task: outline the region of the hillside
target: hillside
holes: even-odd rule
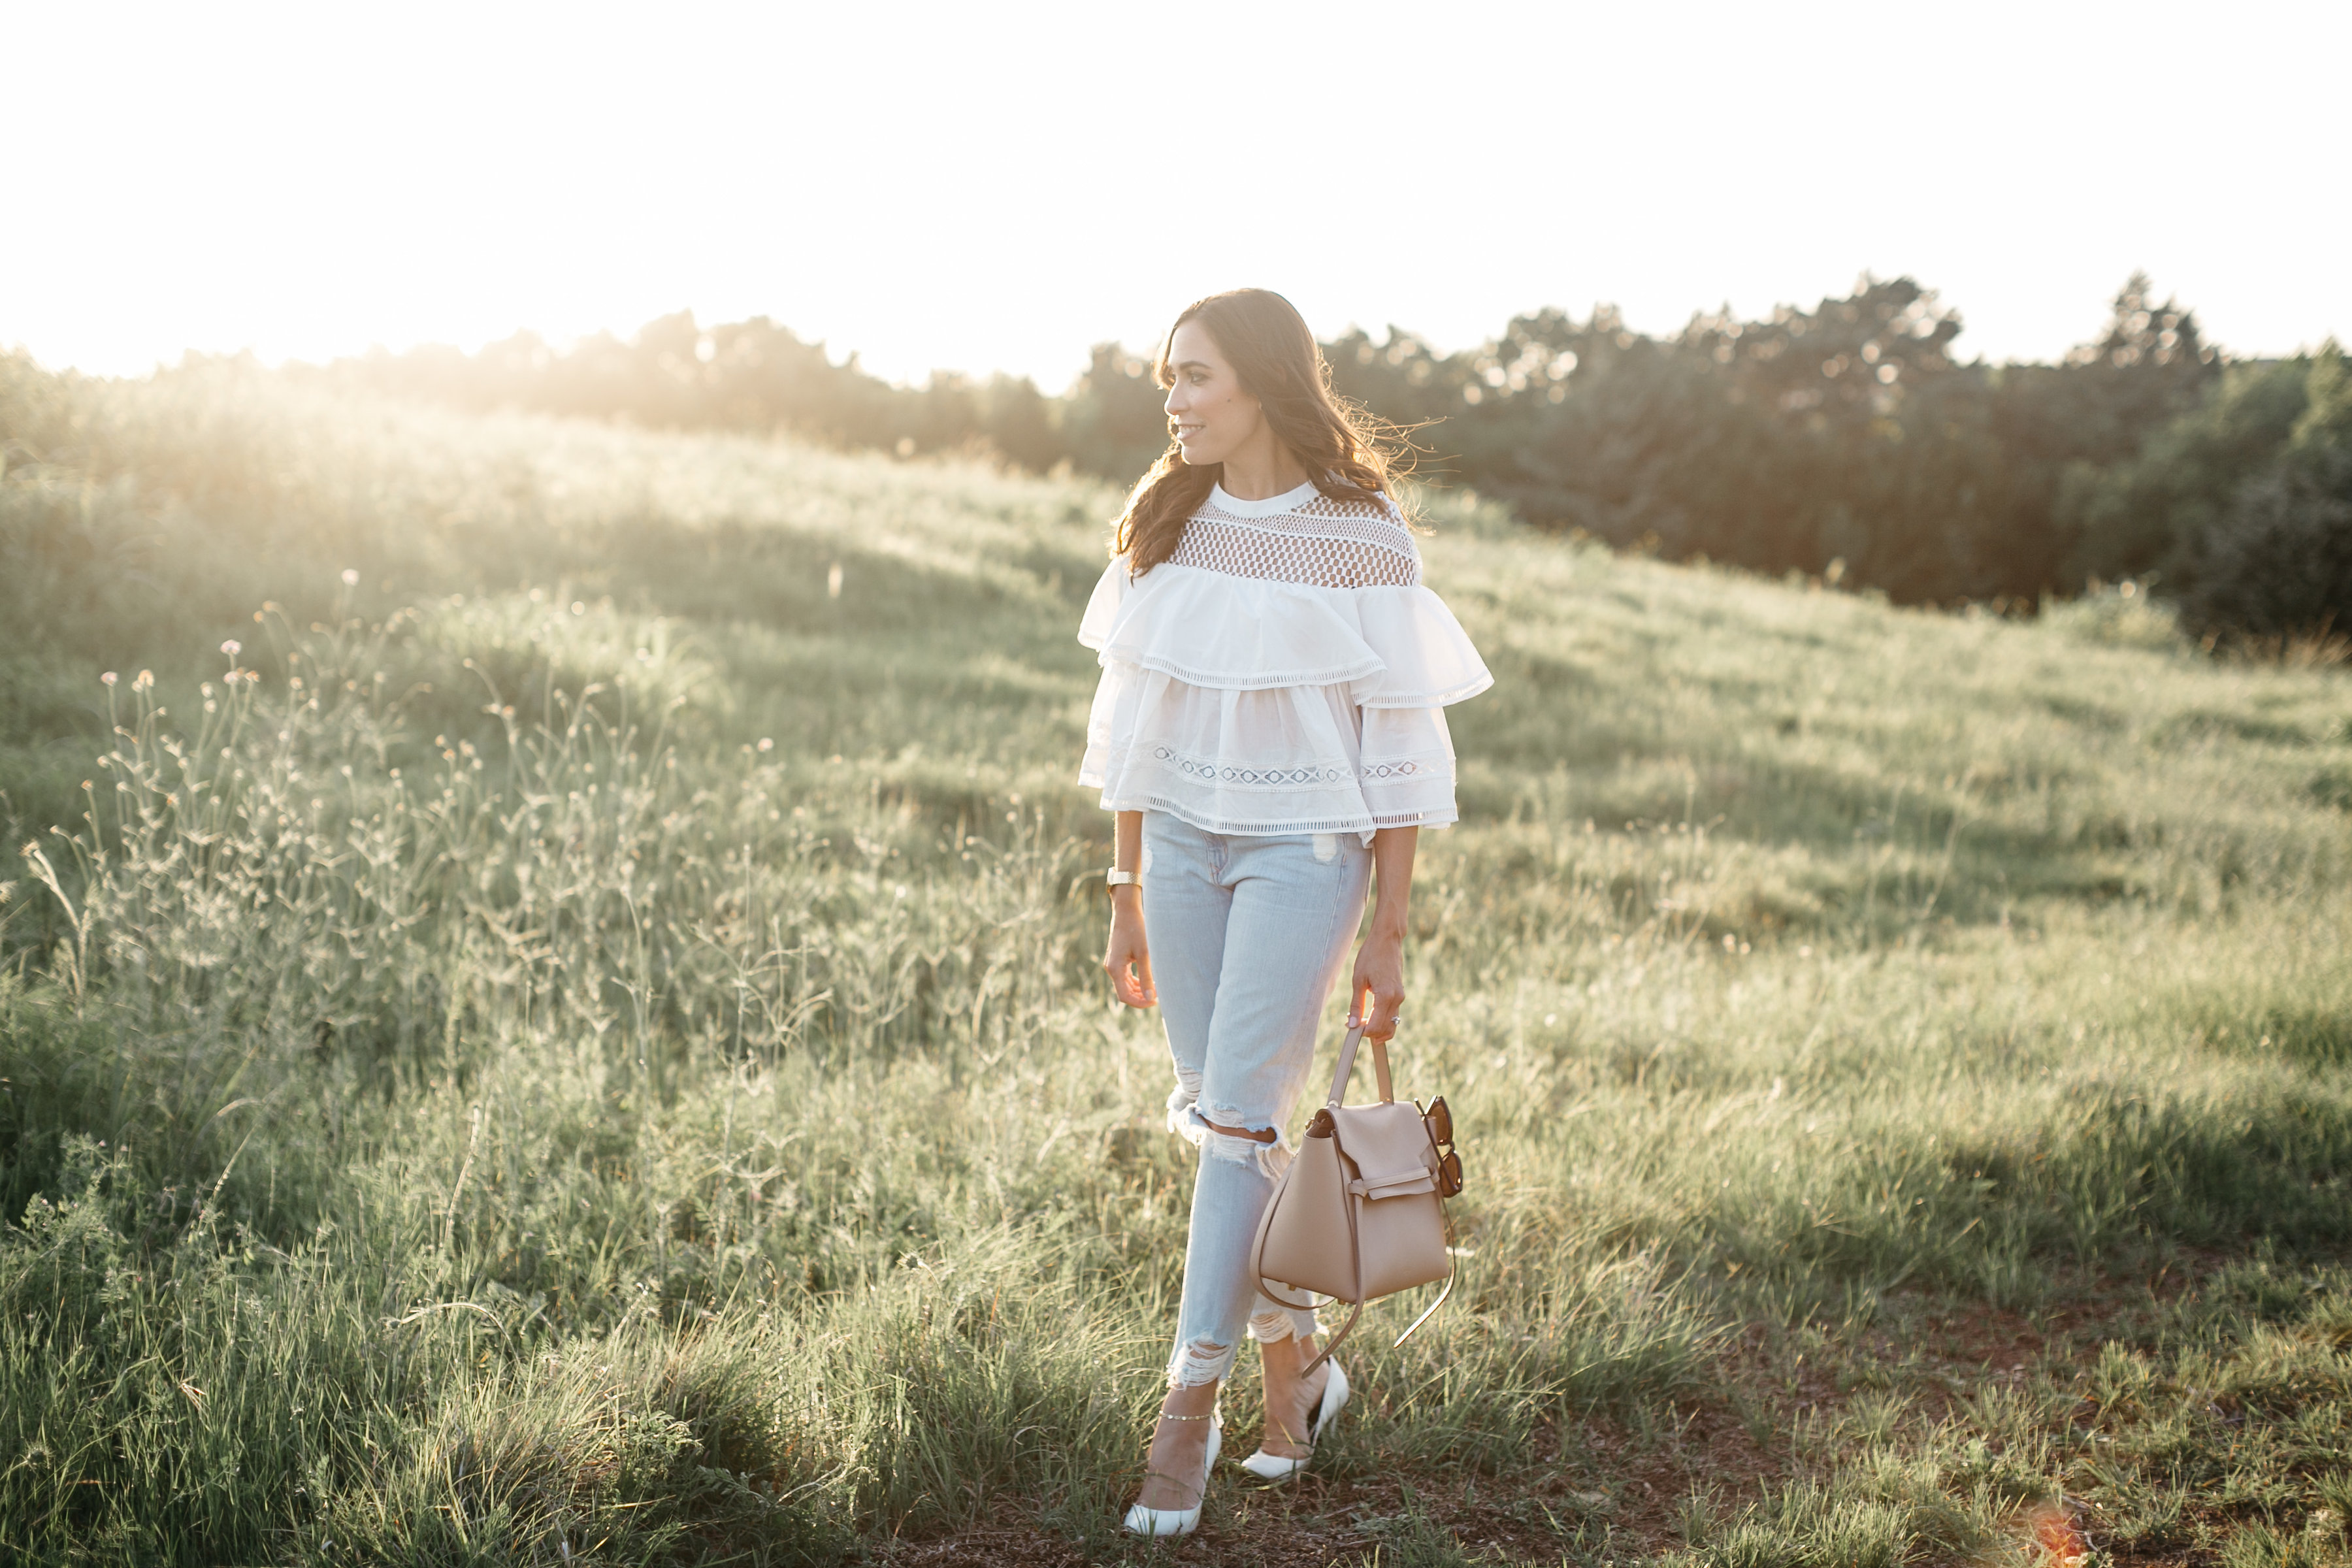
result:
[[[1071,782],[1094,668],[1073,637],[1115,494],[982,468],[326,395],[229,363],[129,384],[64,380],[0,364],[0,788],[17,862],[0,919],[0,1555],[56,1562],[1103,1561],[1137,1467],[1172,1313],[1190,1178],[1156,1117],[1167,1069],[1155,1020],[1115,1013],[1097,969],[1107,819]],[[1496,689],[1453,711],[1465,823],[1423,840],[1402,1085],[1454,1103],[1470,1167],[1457,1301],[1401,1351],[1365,1331],[1349,1366],[1368,1394],[1294,1495],[1218,1482],[1192,1562],[1889,1562],[1984,1556],[2087,1536],[2114,1560],[2342,1561],[2352,1492],[2352,684],[2342,672],[2208,659],[2137,601],[2109,595],[2029,622],[1911,612],[1816,585],[1673,566],[1529,535],[1465,497],[1427,497],[1429,571],[1495,669]],[[1238,1442],[1257,1419],[1245,1383],[1225,1401]]]

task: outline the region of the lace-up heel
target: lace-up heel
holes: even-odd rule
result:
[[[1151,1509],[1138,1503],[1130,1506],[1124,1518],[1124,1528],[1129,1533],[1147,1537],[1181,1536],[1192,1534],[1197,1528],[1209,1477],[1213,1472],[1222,1447],[1222,1417],[1214,1408],[1206,1415],[1194,1416],[1171,1415],[1162,1412],[1161,1419],[1172,1421],[1211,1421],[1198,1496],[1192,1507],[1181,1510]]]

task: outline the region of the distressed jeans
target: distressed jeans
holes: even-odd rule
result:
[[[1171,1388],[1221,1380],[1232,1368],[1244,1324],[1263,1343],[1316,1332],[1314,1313],[1286,1308],[1262,1294],[1247,1263],[1264,1206],[1293,1152],[1286,1126],[1312,1068],[1319,1016],[1359,928],[1371,876],[1372,853],[1354,833],[1245,837],[1205,832],[1163,811],[1145,814],[1142,898],[1149,951],[1177,1083],[1168,1100],[1168,1124],[1201,1150],[1192,1210],[1177,1336],[1168,1374]],[[1276,1131],[1273,1143],[1215,1133],[1208,1124]]]

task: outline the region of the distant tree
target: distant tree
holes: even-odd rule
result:
[[[1740,322],[1727,312],[1694,318],[1675,347],[1679,357],[1714,382],[1727,406],[1716,419],[1725,461],[1705,475],[1712,536],[1698,542],[1706,554],[1770,570],[1820,571],[1842,558],[1850,575],[1910,599],[1951,593],[1949,552],[1940,532],[1950,498],[1916,481],[1935,470],[1937,444],[1914,416],[1955,368],[1948,350],[1963,327],[1959,318],[1912,279],[1863,279],[1850,297],[1822,300],[1811,312],[1782,306],[1762,321]]]
[[[2352,632],[2352,461],[2312,470],[2282,465],[2250,482],[2234,500],[2226,516],[2199,542],[2197,583],[2182,600],[2184,618],[2194,632],[2277,638]]]
[[[1076,468],[1123,483],[1132,483],[1166,449],[1169,440],[1164,405],[1165,394],[1152,377],[1150,361],[1115,343],[1100,343],[1093,348],[1088,368],[1066,395],[1061,425],[1064,448]]]
[[[2193,630],[2283,638],[2327,632],[2352,634],[2352,381],[2343,352],[2331,341],[2315,357],[2273,367],[2275,381],[2299,367],[2303,405],[2283,440],[2257,473],[2241,482],[2189,549],[2193,569],[2181,609]]]
[[[2076,586],[2084,578],[2157,578],[2168,590],[2185,591],[2191,586],[2202,539],[2228,515],[2241,489],[2273,467],[2309,405],[2310,363],[2305,360],[2231,366],[2208,402],[2158,427],[2128,459],[2103,468],[2077,462],[2065,472],[2059,510],[2070,538],[2069,577]]]
[[[1475,373],[1465,356],[1440,356],[1426,341],[1391,324],[1381,342],[1359,327],[1322,345],[1335,391],[1351,402],[1402,426],[1430,426],[1463,412],[1475,399],[1465,399],[1465,389]]]
[[[1043,396],[1030,379],[993,376],[979,392],[980,431],[987,444],[1005,458],[1034,473],[1048,470],[1066,457],[1055,406]]]
[[[2077,374],[2081,407],[2074,439],[2084,446],[2088,461],[2114,461],[2134,451],[2149,432],[2199,406],[2221,369],[2217,352],[2204,342],[2194,313],[2171,299],[2156,303],[2147,274],[2136,271],[2115,298],[2103,336],[2070,352],[2063,363]]]
[[[2306,406],[2292,430],[2284,457],[2289,465],[2332,472],[2340,458],[2352,448],[2352,363],[2340,345],[2331,339],[2311,359],[2306,385]]]

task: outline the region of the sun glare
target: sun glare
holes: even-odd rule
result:
[[[1860,272],[1916,276],[1968,311],[1967,353],[2050,359],[2095,326],[2098,303],[2136,267],[2197,303],[2215,338],[2241,352],[2276,352],[2352,331],[2344,205],[2310,203],[2331,67],[2352,43],[2345,10],[2134,7],[2129,26],[2197,59],[2200,113],[2184,117],[2162,91],[2083,92],[2110,77],[2117,7],[1810,7],[1804,20],[1751,6],[1687,14],[1497,8],[1430,17],[1397,5],[1358,7],[1343,32],[1309,6],[992,10],[699,5],[662,15],[547,7],[247,8],[231,16],[151,5],[133,16],[54,6],[14,20],[17,58],[48,63],[13,80],[0,116],[12,145],[43,149],[12,173],[11,221],[41,224],[41,243],[0,247],[0,334],[52,364],[133,373],[192,349],[314,359],[436,341],[473,347],[526,327],[559,341],[691,308],[707,322],[764,314],[899,380],[941,367],[1024,374],[1058,391],[1097,341],[1150,342],[1172,305],[1219,287],[1262,282],[1294,292],[1320,332],[1397,321],[1450,350],[1475,343],[1537,306],[1617,302],[1635,329],[1658,331],[1727,300],[1747,315],[1840,290]],[[2273,222],[2180,220],[2216,209],[2294,216],[2298,243],[2275,247]]]

